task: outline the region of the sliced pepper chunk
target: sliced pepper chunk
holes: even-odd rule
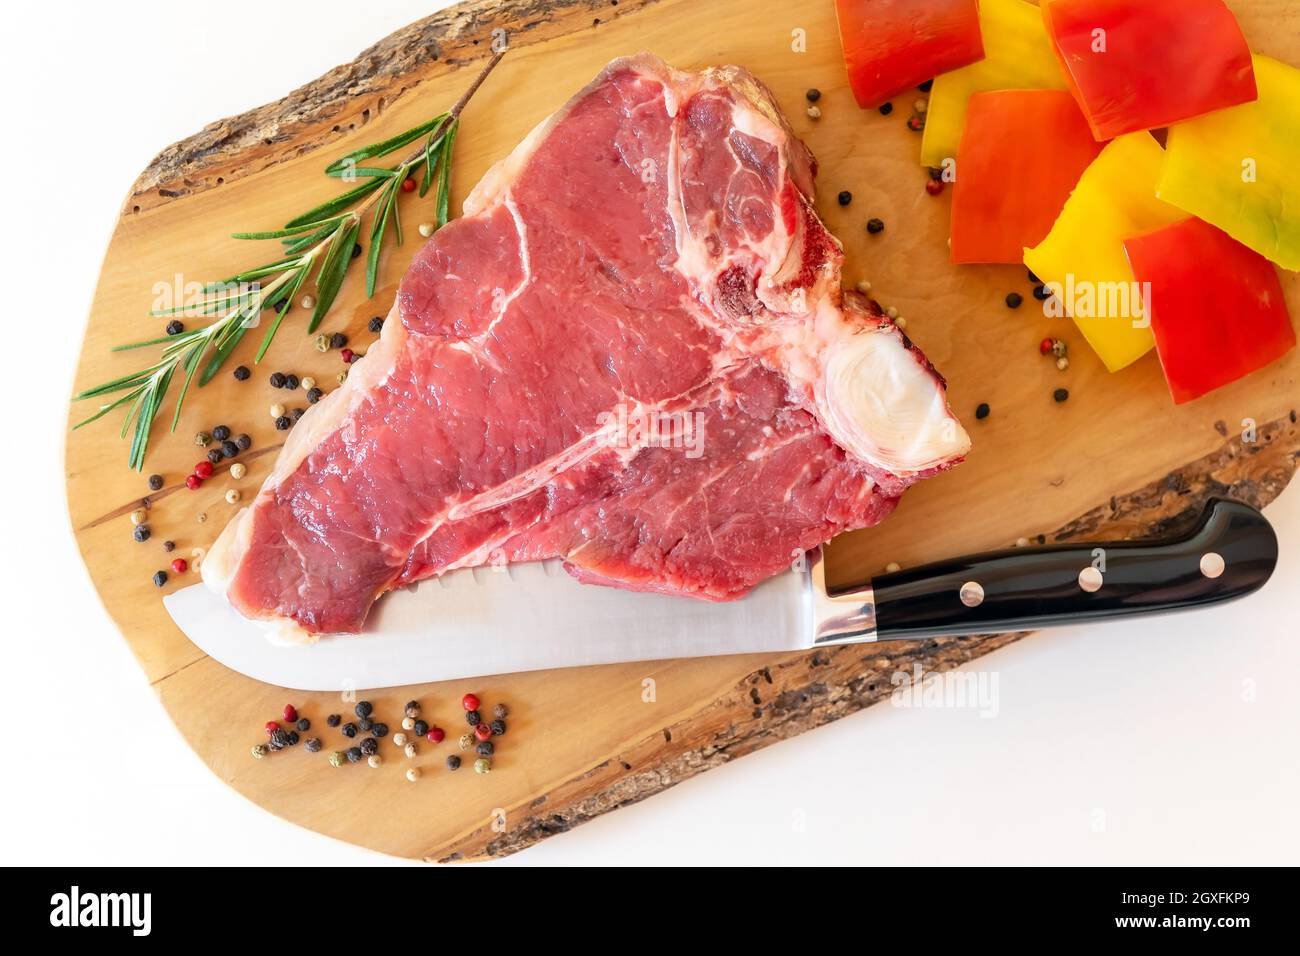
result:
[[[1185,403],[1269,365],[1295,347],[1296,339],[1276,267],[1263,257],[1203,220],[1193,218],[1128,239],[1124,243],[1132,269],[1144,296],[1160,361],[1175,404]]]
[[[1212,111],[1255,100],[1257,93],[1249,48],[1232,12],[1219,0],[1041,0],[1042,15],[1071,90],[1087,118],[1096,139],[1104,141],[1126,133],[1162,127]]]
[[[860,108],[875,108],[892,97],[946,72],[974,62],[983,57],[977,0],[836,0],[837,22],[851,89]]]
[[[1045,240],[1025,252],[1024,262],[1055,293],[1047,308],[1060,308],[1072,318],[1088,342],[1110,371],[1118,371],[1143,355],[1155,344],[1124,248],[1124,239],[1185,219],[1187,214],[1157,199],[1154,188],[1162,160],[1162,149],[1147,132],[1122,136],[1109,143],[1085,171]]]
[[[921,157],[922,165],[937,167],[956,157],[969,98],[975,92],[1012,89],[1066,89],[1066,82],[1055,56],[1038,8],[1024,0],[981,0],[979,20],[985,54],[984,59],[935,78],[927,107]]]
[[[1026,246],[1034,246],[1047,236],[1081,175],[1101,151],[1074,99],[1064,90],[1017,90],[978,93],[970,97],[958,154],[951,215],[951,260],[955,263],[1021,263]]]
[[[1259,97],[1256,101],[1200,117],[1170,128],[1157,191],[1160,198],[1215,225],[1239,241],[1287,270],[1300,270],[1300,121],[1300,70],[1259,54],[1253,58]]]

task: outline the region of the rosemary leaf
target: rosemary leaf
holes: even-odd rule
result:
[[[386,180],[379,178],[372,178],[351,190],[341,194],[286,223],[285,228],[293,228],[299,225],[314,223],[348,208],[357,201],[384,184]]]
[[[356,219],[337,234],[325,258],[317,277],[317,301],[308,326],[308,333],[315,332],[337,296],[352,261],[351,250],[360,231],[360,220]]]
[[[333,175],[346,169],[351,164],[385,155],[414,141],[434,129],[446,120],[448,114],[443,113],[427,122],[381,142],[362,147],[332,162],[325,170],[328,175]]]

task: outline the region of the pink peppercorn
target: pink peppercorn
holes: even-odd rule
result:
[[[432,743],[439,743],[445,739],[445,732],[442,728],[434,726],[427,732],[427,739]]]

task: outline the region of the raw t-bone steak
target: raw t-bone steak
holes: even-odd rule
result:
[[[790,564],[793,554],[885,518],[907,486],[960,460],[969,440],[947,407],[942,378],[871,301],[840,290],[841,247],[812,209],[814,160],[783,119],[769,90],[735,66],[684,74],[644,54],[614,62],[487,174],[464,203],[464,215],[435,234],[414,258],[380,338],[341,386],[300,419],[257,498],[229,524],[203,565],[203,576],[244,614],[297,639],[361,629],[372,603],[388,590],[459,567],[557,557],[583,582],[711,599],[733,599]]]

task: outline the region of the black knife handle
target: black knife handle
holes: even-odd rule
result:
[[[1264,516],[1250,506],[1222,499],[1211,499],[1193,531],[1175,539],[1061,544],[990,552],[883,575],[873,580],[878,641],[1018,630],[1203,606],[1241,597],[1261,587],[1272,574],[1279,554],[1276,535]]]

